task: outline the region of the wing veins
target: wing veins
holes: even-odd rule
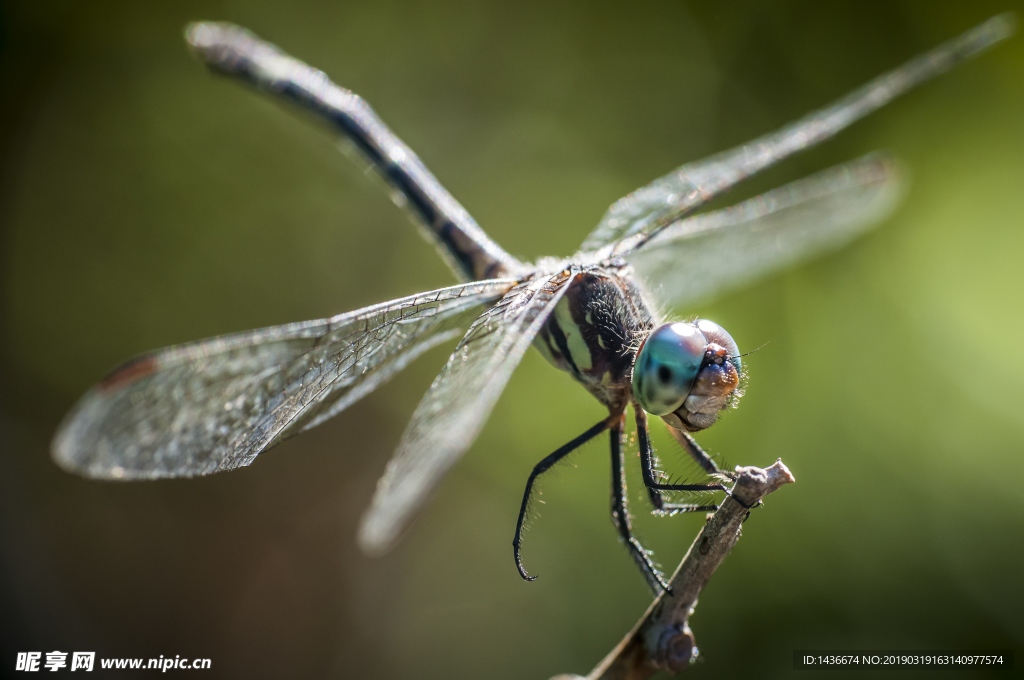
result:
[[[133,360],[83,397],[58,430],[53,447],[55,460],[66,468],[94,477],[154,477],[205,474],[246,464],[307,419],[319,423],[374,388],[432,345],[451,337],[452,328],[462,326],[466,314],[489,301],[496,300],[517,283],[512,279],[498,279],[471,283],[394,300],[326,319],[261,329],[169,348]]]
[[[597,250],[621,239],[641,233],[648,238],[745,179],[797,152],[822,142],[916,86],[968,59],[1012,35],[1016,21],[1009,13],[995,17],[878,77],[829,105],[748,143],[681,167],[622,198],[612,205],[580,248],[584,251]]]
[[[472,325],[418,406],[388,467],[378,486],[377,492],[360,528],[360,542],[369,552],[381,552],[389,547],[444,474],[469,447],[478,434],[515,368],[575,275],[575,270],[567,270],[522,284],[514,288],[499,302],[484,312]]]

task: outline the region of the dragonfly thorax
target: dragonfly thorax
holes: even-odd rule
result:
[[[632,364],[637,347],[654,326],[653,318],[636,285],[613,269],[593,268],[577,275],[543,327],[534,344],[554,366],[569,373],[613,412],[621,412],[629,402]]]

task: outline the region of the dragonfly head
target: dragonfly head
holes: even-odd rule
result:
[[[679,322],[663,324],[650,333],[639,348],[633,365],[632,386],[634,397],[643,409],[653,415],[662,416],[665,421],[678,429],[693,432],[705,429],[713,424],[722,410],[730,406],[740,395],[739,386],[743,368],[736,343],[722,327],[710,321],[701,319],[693,322]]]

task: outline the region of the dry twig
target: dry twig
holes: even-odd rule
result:
[[[585,680],[645,680],[660,669],[675,674],[687,668],[695,657],[695,639],[688,625],[688,619],[696,604],[698,596],[714,572],[739,538],[741,525],[748,512],[747,506],[753,506],[764,496],[795,480],[781,459],[768,468],[736,467],[738,475],[732,494],[712,516],[696,538],[671,579],[672,596],[664,593],[657,597],[642,618],[626,636],[588,676]],[[561,675],[551,680],[582,680],[581,676]]]

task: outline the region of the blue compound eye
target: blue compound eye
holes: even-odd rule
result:
[[[636,358],[633,369],[632,386],[634,396],[645,411],[658,416],[666,415],[678,409],[684,402],[698,374],[709,341],[695,324],[685,323],[669,323],[659,327],[650,334],[642,346]]]
[[[709,343],[714,343],[724,348],[727,352],[730,361],[736,369],[738,373],[742,373],[742,363],[739,357],[740,353],[737,345],[729,333],[719,325],[711,321],[704,319],[700,319],[694,322],[697,327],[705,337]]]

